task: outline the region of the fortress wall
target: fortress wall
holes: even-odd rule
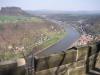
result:
[[[59,54],[51,54],[50,56],[46,57],[35,57],[35,65],[34,63],[35,67],[35,75],[86,75],[86,73],[87,73],[94,68],[95,68],[96,62],[97,60],[97,56],[99,61],[100,60],[99,57],[99,53],[98,55],[99,50],[98,47],[100,47],[96,44],[93,44],[91,45],[81,47],[77,47],[77,50],[73,48],[74,49],[69,49],[64,52],[62,52]],[[98,64],[100,61],[97,62]]]
[[[33,58],[34,62],[34,69],[33,67],[34,72],[32,71],[31,73],[25,74],[27,73],[27,69],[26,71],[25,66],[27,66],[25,60],[22,58],[14,61],[10,61],[0,62],[0,75],[86,75],[86,73],[87,73],[94,68],[100,66],[100,52],[99,54],[100,48],[100,44],[96,43],[96,44],[89,45],[87,46],[83,46],[74,48],[74,47],[67,50],[58,54],[52,54],[46,57],[38,57],[36,56]]]
[[[13,61],[8,61],[0,62],[0,75],[25,75],[25,71],[26,73],[25,68],[25,60],[23,58]]]

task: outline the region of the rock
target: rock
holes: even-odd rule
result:
[[[1,15],[14,16],[32,16],[20,8],[18,7],[2,7],[0,12],[0,16]]]
[[[26,63],[24,58],[21,58],[17,60],[17,66],[24,66]]]

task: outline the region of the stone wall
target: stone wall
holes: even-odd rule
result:
[[[99,43],[95,43],[97,44],[94,44],[87,46],[74,48],[74,47],[58,54],[51,54],[50,56],[46,57],[39,57],[35,56],[34,61],[34,66],[35,64],[34,69],[35,75],[85,75],[89,73],[90,71],[91,70],[95,68],[96,63],[97,59],[96,61],[100,48],[99,49],[100,45]],[[100,60],[99,58],[98,60]]]
[[[100,47],[100,43],[95,43],[97,44],[87,45],[89,46],[74,47],[67,50],[58,54],[52,54],[46,57],[38,57],[36,56],[32,59],[34,60],[34,64],[31,64],[35,66],[34,67],[28,70],[31,70],[31,72],[27,73],[26,67],[24,67],[28,65],[25,64],[25,60],[23,59],[24,58],[13,61],[0,62],[0,75],[85,75],[87,74],[97,66],[99,66],[100,68],[100,53],[99,55]]]
[[[25,75],[26,72],[25,67],[25,60],[22,58],[14,61],[8,61],[0,62],[0,75]]]

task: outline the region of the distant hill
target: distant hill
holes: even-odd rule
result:
[[[2,7],[0,11],[0,15],[4,15],[5,17],[5,15],[10,16],[33,16],[31,15],[25,11],[18,7]]]

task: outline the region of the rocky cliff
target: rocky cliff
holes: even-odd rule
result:
[[[32,16],[20,8],[18,7],[2,7],[0,11],[0,15],[15,16]]]

